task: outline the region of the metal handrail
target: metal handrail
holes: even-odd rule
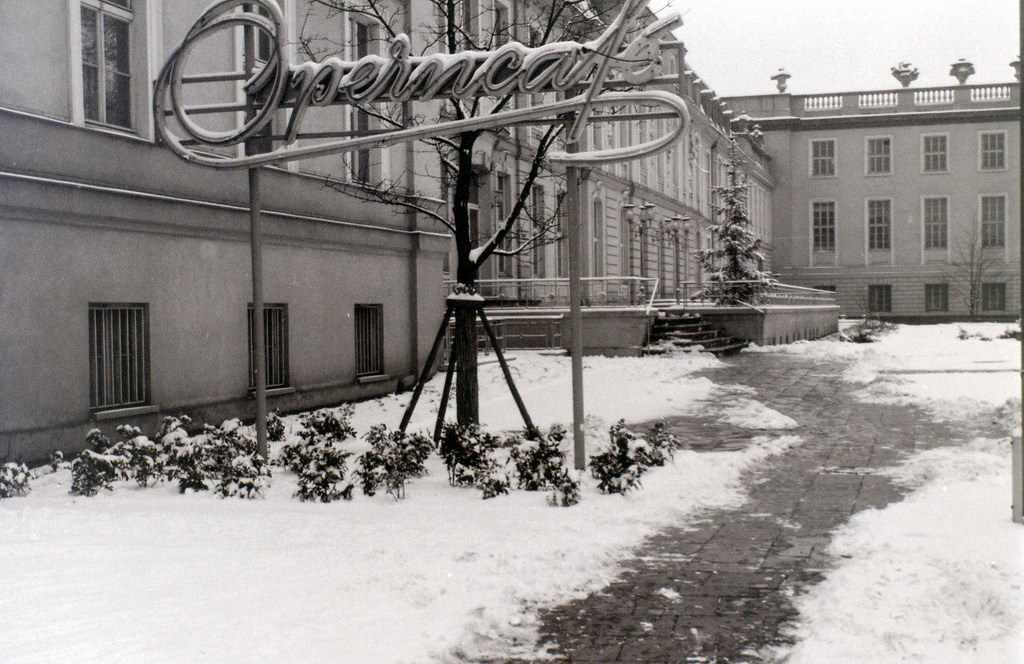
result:
[[[655,282],[653,287],[651,293],[646,309],[646,313],[649,314],[653,307],[653,303],[658,292],[658,288],[660,279],[655,277]]]

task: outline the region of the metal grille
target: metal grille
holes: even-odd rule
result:
[[[146,404],[149,399],[149,363],[148,308],[147,304],[109,304],[91,303],[89,309],[90,408],[97,409],[132,406]]]
[[[287,386],[289,381],[288,348],[288,316],[286,304],[265,304],[263,320],[264,342],[266,369],[266,388],[278,388]],[[255,379],[256,361],[254,343],[254,309],[250,303],[247,313],[248,333],[248,354],[249,388],[255,389]]]
[[[356,376],[380,375],[384,372],[383,349],[383,308],[381,304],[356,304],[355,309],[355,336]]]

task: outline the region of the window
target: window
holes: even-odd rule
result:
[[[544,204],[544,188],[538,185],[534,185],[531,192],[532,199],[531,201],[533,225],[533,234],[537,234],[544,230],[545,221]],[[543,278],[546,272],[545,265],[545,240],[548,234],[544,233],[541,237],[534,241],[531,252],[532,277]]]
[[[130,0],[83,0],[81,7],[81,38],[84,114],[85,120],[125,128],[131,128],[131,117],[130,28],[132,17]]]
[[[982,283],[982,302],[981,307],[983,311],[1004,311],[1006,307],[1005,302],[1005,283]]]
[[[365,23],[353,20],[352,25],[353,55],[356,60],[371,54],[371,43],[374,38],[373,27]],[[369,183],[371,179],[371,167],[372,153],[370,149],[361,149],[352,153],[351,162],[351,176],[353,181],[363,183]],[[371,128],[369,113],[354,107],[350,110],[351,116],[352,131],[365,135]]]
[[[868,250],[889,250],[891,239],[890,233],[891,223],[891,200],[868,200]]]
[[[891,312],[891,285],[868,285],[868,312]]]
[[[594,198],[592,205],[592,253],[593,263],[591,272],[591,276],[599,277],[604,275],[603,231],[605,222],[602,201],[598,198]]]
[[[495,2],[493,7],[494,13],[494,30],[493,39],[495,46],[503,45],[509,42],[510,38],[510,12],[509,7],[499,2]]]
[[[983,170],[1004,170],[1006,166],[1005,153],[1006,147],[1005,143],[1006,139],[1006,132],[993,132],[991,133],[981,133],[979,138],[980,162],[980,168]]]
[[[149,328],[147,304],[121,304],[89,303],[89,316],[90,408],[97,409],[128,407],[147,404],[149,400]]]
[[[835,140],[827,139],[829,140],[814,140],[810,142],[811,156],[811,177],[820,177],[835,176],[836,172],[835,161]]]
[[[943,172],[947,170],[947,135],[926,135],[922,137],[923,172]]]
[[[461,23],[460,27],[463,33],[463,37],[464,47],[468,49],[476,48],[475,42],[479,33],[479,28],[480,8],[478,0],[461,0]]]
[[[263,320],[264,352],[266,367],[266,388],[287,387],[289,380],[288,349],[288,315],[287,304],[264,304]],[[254,338],[255,334],[253,305],[249,304],[247,313],[248,339],[249,389],[255,389],[256,360]]]
[[[947,245],[948,207],[948,198],[925,198],[923,202],[924,244],[925,249],[945,249]]]
[[[891,173],[891,138],[887,137],[867,138],[867,174],[887,174]]]
[[[925,284],[925,312],[944,312],[948,311],[948,284],[941,283],[939,284]]]
[[[509,208],[507,198],[510,186],[510,175],[498,173],[495,177],[494,199],[492,203],[495,231],[502,226],[506,220]],[[498,271],[501,276],[511,276],[512,266],[512,257],[505,255],[498,254]],[[501,243],[501,249],[506,251],[512,248],[511,236],[515,233],[513,228]]]
[[[355,330],[355,364],[357,377],[380,375],[384,373],[383,349],[383,304],[356,304],[354,308]]]
[[[812,202],[812,225],[813,247],[815,251],[835,251],[835,201]]]
[[[1005,196],[1001,195],[981,196],[981,238],[983,247],[1003,247],[1005,243]]]

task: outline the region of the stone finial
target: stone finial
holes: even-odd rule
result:
[[[951,64],[949,75],[955,77],[960,85],[964,85],[969,77],[976,73],[972,63],[963,58],[959,58],[955,63]]]
[[[770,77],[770,79],[775,81],[778,92],[782,93],[786,91],[788,79],[792,77],[784,68],[780,68],[775,74]]]
[[[890,71],[892,76],[898,80],[903,87],[909,87],[910,83],[919,78],[919,71],[908,62],[900,62],[897,67],[892,67]]]

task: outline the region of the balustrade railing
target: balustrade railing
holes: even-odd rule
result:
[[[863,93],[858,95],[858,106],[861,108],[874,108],[893,107],[898,104],[898,93],[889,91],[891,92],[873,92]]]
[[[476,282],[476,288],[489,306],[542,307],[569,307],[569,290],[567,278],[531,278],[509,279],[481,279]],[[656,292],[657,278],[629,277],[586,277],[581,279],[583,306],[646,306],[652,293]],[[450,280],[446,285],[451,289],[455,284]]]

